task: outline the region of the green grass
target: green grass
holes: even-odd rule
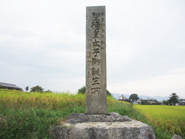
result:
[[[36,93],[24,92],[9,90],[0,90],[0,138],[5,139],[16,139],[14,138],[21,139],[46,139],[53,138],[53,136],[49,134],[50,127],[59,124],[64,120],[72,113],[85,113],[85,95],[80,94],[80,95],[76,94],[62,93]],[[111,97],[107,97],[108,112],[117,112],[122,115],[126,115],[136,120],[142,121],[148,124],[154,128],[157,139],[169,139],[173,136],[172,133],[166,131],[161,129],[161,128],[148,118],[148,115],[150,115],[150,111],[148,114],[141,110],[145,108],[143,106],[139,106],[142,108],[133,108],[132,105],[118,101]],[[184,119],[181,121],[184,122]]]
[[[23,139],[34,138],[32,139],[39,138],[50,138],[50,136],[48,133],[48,127],[50,127],[50,125],[56,125],[58,122],[58,118],[63,115],[63,113],[59,111],[59,112],[54,111],[50,110],[50,111],[42,109],[29,109],[19,110],[5,109],[1,108],[0,110],[1,114],[2,118],[1,116],[0,133],[0,138],[5,139],[17,138],[18,139]]]

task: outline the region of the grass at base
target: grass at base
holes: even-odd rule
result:
[[[85,111],[85,107],[83,106],[76,106],[76,107],[68,109],[64,111],[59,110],[39,109],[34,108],[28,109],[19,110],[5,109],[1,107],[0,111],[1,115],[0,130],[0,138],[5,139],[29,139],[27,138],[34,139],[47,139],[54,138],[49,133],[49,128],[58,124],[69,115],[72,113],[84,113]],[[108,108],[108,112],[117,112],[121,114],[122,115],[126,115],[133,119],[141,121],[152,126],[145,118],[142,114],[140,114],[137,110],[133,109],[131,105],[126,104],[118,102],[113,105],[109,105]],[[172,135],[165,132],[158,131],[158,127],[153,126],[157,139],[169,139],[173,136]]]
[[[58,124],[69,115],[72,113],[80,113],[85,111],[85,108],[82,106],[77,106],[75,107],[70,109],[64,110],[66,111],[47,109],[41,109],[33,108],[20,110],[6,109],[2,107],[0,107],[0,138],[3,139],[30,139],[45,139],[54,138],[49,133],[49,128]]]

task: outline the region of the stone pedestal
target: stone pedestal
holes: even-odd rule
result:
[[[66,122],[61,125],[51,128],[51,133],[55,134],[55,138],[58,139],[155,139],[155,135],[153,130],[152,127],[148,126],[148,125],[138,121],[133,120],[126,116],[122,116],[117,113],[110,113],[107,115],[93,115],[77,114],[73,114],[69,116]]]

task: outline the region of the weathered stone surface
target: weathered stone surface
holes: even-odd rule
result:
[[[172,138],[173,139],[184,139],[180,136],[175,134]]]
[[[88,115],[80,113],[72,114],[67,118],[66,122],[61,125],[51,128],[50,132],[54,134],[55,134],[56,138],[61,139],[155,139],[155,135],[153,130],[152,127],[148,126],[148,125],[141,122],[130,119],[128,116],[121,116],[120,114],[112,112],[106,115]]]
[[[106,79],[106,29],[105,25],[106,27],[105,21],[106,23],[105,14],[105,6],[96,6],[91,7],[87,7],[86,10],[86,114],[107,114],[107,106]]]
[[[120,114],[112,112],[113,113],[109,113],[105,115],[104,114],[98,115],[89,115],[81,113],[76,113],[72,114],[67,118],[66,123],[76,123],[91,122],[117,122],[132,121],[132,119],[127,116],[121,116]]]
[[[56,139],[155,139],[155,135],[153,129],[149,126],[143,123],[138,121],[132,120],[133,121],[119,122],[94,122],[74,123],[64,123],[63,125],[59,126],[57,126],[51,129],[51,133],[54,133]]]

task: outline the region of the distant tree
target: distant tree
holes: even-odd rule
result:
[[[132,103],[134,100],[138,100],[139,98],[137,94],[131,94],[129,98],[129,99]]]
[[[86,87],[84,86],[79,89],[78,90],[78,94],[85,94],[86,92]],[[107,89],[106,91],[108,96],[112,96],[112,95]]]
[[[85,94],[86,87],[84,86],[79,89],[78,90],[78,94],[81,94],[79,93],[84,94]]]
[[[112,95],[107,89],[106,92],[107,90],[107,95],[109,96],[113,96]]]
[[[30,91],[33,92],[43,92],[44,89],[41,87],[37,85],[37,86],[32,87]]]
[[[155,103],[150,104],[153,105],[161,105],[161,102],[160,102],[156,100],[155,99]]]
[[[164,100],[161,102],[165,105],[168,105],[169,101],[168,100]]]
[[[151,105],[149,104],[151,103],[146,100],[141,100],[141,105]]]
[[[29,90],[29,86],[26,86],[25,90],[28,91]]]
[[[172,93],[170,96],[168,102],[169,100],[169,103],[174,105],[179,102],[178,99],[179,98],[176,93]]]
[[[47,90],[42,92],[46,93],[52,93],[52,91],[50,90]]]

